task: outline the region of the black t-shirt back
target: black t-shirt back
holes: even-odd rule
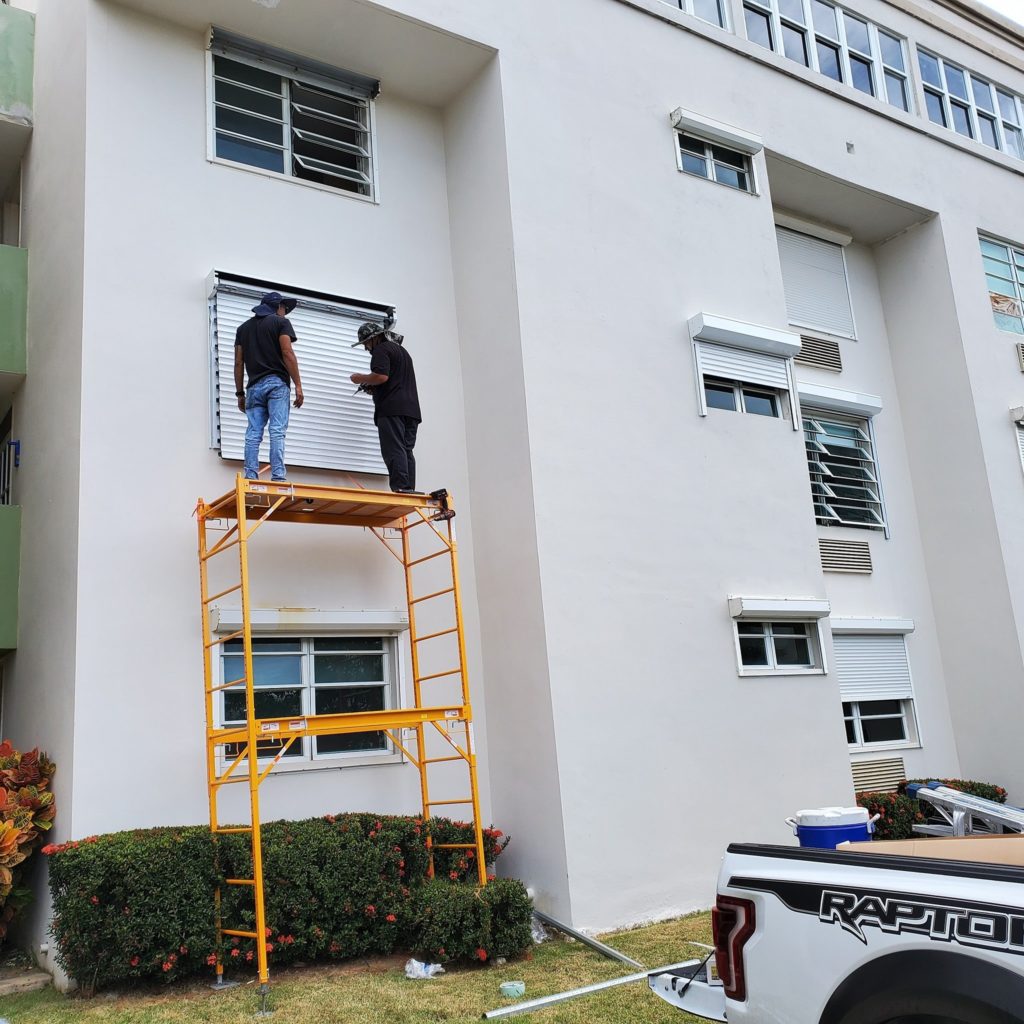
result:
[[[389,377],[386,383],[375,386],[372,393],[375,405],[375,420],[382,416],[406,416],[419,422],[421,418],[413,361],[407,351],[400,345],[390,340],[383,340],[372,349],[370,372]]]
[[[268,315],[261,317],[253,317],[241,324],[236,332],[236,346],[241,346],[249,387],[265,377],[272,374],[281,378],[287,383],[291,380],[282,358],[279,338],[286,335],[296,342],[297,337],[290,321],[285,317]]]

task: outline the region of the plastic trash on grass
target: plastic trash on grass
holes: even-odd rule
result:
[[[440,964],[430,964],[419,961],[415,959],[409,959],[405,966],[405,974],[407,978],[411,980],[419,980],[430,979],[444,973],[444,967]]]
[[[540,944],[548,940],[549,934],[543,924],[538,917],[534,916],[531,919],[531,934],[534,944]]]

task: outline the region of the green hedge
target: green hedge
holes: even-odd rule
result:
[[[974,795],[1002,803],[1006,801],[1007,791],[1001,786],[969,780],[949,779],[906,780],[898,784],[896,793],[861,792],[856,795],[857,804],[868,809],[870,815],[879,814],[879,819],[875,824],[874,838],[881,840],[914,838],[913,825],[924,821],[926,816],[918,801],[906,795],[907,786],[914,782],[925,784],[931,781],[939,781],[944,785]]]
[[[496,880],[477,893],[472,851],[438,851],[434,861],[439,880],[426,884],[428,860],[422,822],[417,818],[350,814],[265,824],[262,831],[268,949],[272,965],[411,949],[446,948],[443,960],[479,956],[477,949],[513,954],[529,946],[531,905],[520,882]],[[253,877],[247,835],[220,835],[215,842],[206,827],[182,827],[117,833],[46,848],[54,910],[53,932],[59,965],[88,991],[138,978],[178,978],[211,966],[217,957],[212,896],[220,878]],[[222,887],[224,924],[251,931],[255,921],[250,887]],[[430,825],[435,842],[470,842],[471,826],[436,818]],[[226,966],[253,964],[253,940],[231,939],[222,951]],[[488,864],[498,857],[509,840],[495,829],[484,830]]]

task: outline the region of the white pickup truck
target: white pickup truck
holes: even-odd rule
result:
[[[834,851],[767,845],[730,845],[723,861],[714,916],[714,959],[649,977],[650,988],[663,999],[695,1015],[732,1024],[1024,1024],[1024,836],[993,836],[848,844]]]

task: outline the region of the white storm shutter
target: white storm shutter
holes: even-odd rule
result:
[[[700,370],[703,376],[717,377],[787,391],[791,389],[787,359],[773,354],[699,341],[696,344]]]
[[[373,420],[373,400],[365,393],[353,394],[357,387],[348,380],[352,372],[368,372],[370,356],[363,348],[351,348],[362,321],[385,318],[384,307],[361,307],[290,291],[300,302],[289,316],[298,337],[294,346],[303,385],[304,403],[300,409],[291,408],[285,446],[286,465],[386,475]],[[243,460],[246,415],[238,410],[233,373],[235,333],[239,325],[252,316],[252,308],[272,286],[260,287],[218,276],[211,300],[212,351],[214,378],[213,445],[224,459]],[[261,465],[269,460],[267,432],[260,453]]]
[[[777,226],[776,231],[790,325],[814,329],[851,339],[855,337],[854,324],[843,247],[837,244]]]
[[[904,635],[833,635],[833,648],[842,701],[889,700],[911,698],[913,693]]]

